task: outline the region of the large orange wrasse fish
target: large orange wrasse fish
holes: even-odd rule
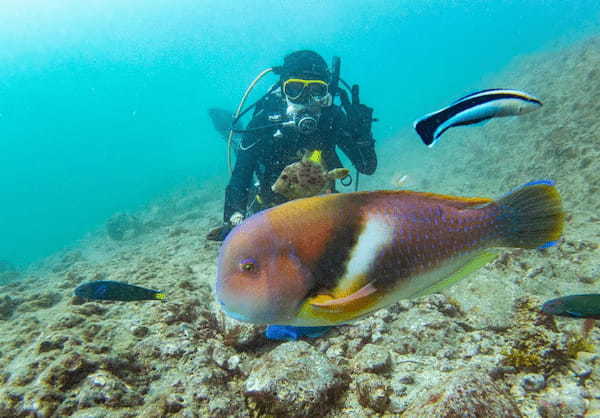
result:
[[[526,184],[497,200],[485,198],[467,198],[407,191],[380,191],[325,195],[292,201],[256,214],[235,228],[223,243],[219,254],[216,288],[216,296],[224,311],[236,319],[257,324],[305,326],[320,326],[347,323],[406,298],[413,298],[439,291],[493,260],[496,254],[487,250],[493,247],[535,248],[551,246],[561,237],[564,217],[559,194],[551,181],[543,180]]]

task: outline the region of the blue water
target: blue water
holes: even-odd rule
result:
[[[222,141],[214,131],[206,113],[208,107],[234,108],[249,82],[265,67],[280,64],[283,55],[298,49],[313,48],[329,61],[334,54],[342,57],[342,78],[361,84],[363,101],[373,106],[380,121],[374,128],[380,151],[385,149],[385,141],[418,117],[479,86],[481,79],[505,68],[515,57],[554,47],[556,43],[583,35],[600,26],[600,3],[596,0],[567,0],[371,1],[237,1],[159,0],[148,1],[4,0],[0,9],[0,143],[0,259],[22,266],[72,243],[102,223],[116,211],[132,210],[186,182],[228,178]],[[269,83],[263,83],[257,89],[263,91]]]

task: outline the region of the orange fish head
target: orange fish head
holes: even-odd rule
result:
[[[237,227],[228,235],[221,248],[217,266],[216,297],[225,312],[235,319],[256,324],[286,324],[294,319],[313,282],[311,273],[298,256],[290,240],[277,236],[264,211],[249,218]]]

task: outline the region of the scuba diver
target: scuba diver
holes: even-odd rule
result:
[[[340,58],[334,58],[331,73],[323,57],[311,50],[302,50],[286,55],[282,66],[269,69],[280,77],[278,82],[269,89],[265,95],[249,108],[240,113],[247,91],[230,125],[228,157],[235,142],[236,160],[225,194],[223,225],[211,231],[206,239],[222,241],[231,229],[245,218],[258,211],[285,202],[286,198],[272,191],[271,187],[287,165],[300,160],[305,152],[319,149],[324,166],[329,170],[343,167],[335,147],[341,149],[361,174],[372,175],[378,166],[371,129],[373,109],[359,102],[357,84],[351,87],[339,78]],[[250,108],[254,108],[252,119],[244,129],[240,129],[239,120]],[[351,93],[351,102],[346,90],[337,86],[340,80]],[[341,106],[334,103],[336,95],[340,98]],[[234,134],[241,134],[238,141],[232,141]],[[247,90],[251,90],[264,71]],[[333,183],[330,190],[335,191]]]

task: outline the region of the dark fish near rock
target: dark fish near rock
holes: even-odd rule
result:
[[[489,89],[472,93],[457,100],[450,105],[440,110],[426,115],[414,122],[414,127],[425,144],[431,147],[445,131],[452,127],[476,124],[484,122],[496,117],[515,116],[531,112],[542,106],[542,101],[522,91],[506,89]]]
[[[550,300],[544,303],[541,310],[545,313],[553,315],[566,317],[586,319],[600,319],[600,294],[581,294],[577,295],[569,295]]]
[[[165,299],[166,295],[159,291],[141,287],[121,282],[115,281],[100,280],[83,284],[77,287],[74,292],[76,296],[97,300],[126,301],[157,300],[161,300]]]

